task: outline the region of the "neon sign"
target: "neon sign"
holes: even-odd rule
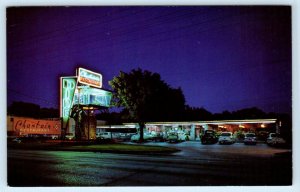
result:
[[[79,68],[78,71],[78,82],[83,84],[92,86],[100,88],[102,87],[102,75],[98,73],[92,72],[92,71],[81,68]]]
[[[62,127],[66,128],[65,132],[70,132],[71,127],[67,125],[70,118],[72,107],[75,105],[79,105],[83,109],[89,105],[103,107],[110,107],[112,97],[112,93],[108,91],[101,89],[102,85],[102,75],[82,68],[78,68],[77,72],[77,76],[67,77],[60,77],[60,116],[62,119]]]
[[[61,77],[61,102],[60,100],[61,106],[60,111],[60,115],[63,119],[64,124],[65,123],[68,121],[71,108],[72,108],[73,100],[74,95],[76,87],[76,82],[77,78],[75,77]]]
[[[103,90],[89,87],[80,87],[79,89],[75,91],[74,104],[87,105],[93,105],[106,107],[110,107],[111,97],[112,99],[112,93],[108,91]]]

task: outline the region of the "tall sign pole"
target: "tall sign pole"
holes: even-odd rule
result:
[[[62,137],[64,138],[66,133],[70,115],[75,93],[76,87],[77,78],[73,76],[74,77],[61,77],[60,80],[60,116],[62,119]]]

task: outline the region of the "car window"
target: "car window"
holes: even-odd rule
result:
[[[255,134],[246,134],[246,137],[255,137]]]
[[[231,136],[231,134],[229,133],[222,133],[221,136]]]

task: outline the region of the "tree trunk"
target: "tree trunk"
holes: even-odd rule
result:
[[[143,132],[145,125],[145,123],[141,122],[139,123],[140,135],[139,142],[144,142],[144,136],[143,138],[144,134],[144,130]]]

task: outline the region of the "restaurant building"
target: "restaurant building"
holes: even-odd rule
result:
[[[168,122],[148,122],[145,124],[144,133],[166,135],[170,132],[175,132],[183,136],[184,140],[196,141],[200,139],[201,134],[203,134],[205,130],[213,130],[217,132],[224,132],[228,131],[233,133],[242,132],[240,133],[253,132],[259,135],[265,135],[270,132],[280,132],[280,123],[275,119],[252,119],[250,120],[227,120],[205,121]],[[23,117],[7,116],[7,130],[8,136],[14,136],[18,137],[31,136],[56,137],[60,138],[62,134],[62,122],[60,118],[44,119],[38,119]],[[94,130],[96,135],[102,132],[112,132],[116,135],[124,133],[129,133],[133,134],[134,132],[138,133],[139,127],[137,123],[125,123],[122,125],[107,125],[105,121],[101,121],[97,120],[97,124]],[[72,118],[68,126],[68,132],[72,133],[72,135],[75,135],[75,129],[76,123]]]
[[[224,132],[228,131],[233,133],[242,132],[240,133],[253,132],[257,134],[257,135],[264,134],[264,135],[270,132],[275,132],[280,133],[280,128],[279,124],[276,119],[251,119],[247,120],[227,120],[205,121],[198,121],[176,122],[149,122],[145,124],[145,130],[143,131],[154,134],[159,133],[165,136],[169,132],[176,132],[179,134],[187,136],[188,140],[200,140],[200,136],[206,130],[213,130],[217,132]],[[139,124],[134,123],[125,123],[124,125],[130,126],[134,125],[137,129]]]
[[[7,134],[8,136],[21,137],[44,137],[59,138],[61,135],[61,120],[62,119],[58,118],[40,119],[24,117],[11,116],[7,116]]]

